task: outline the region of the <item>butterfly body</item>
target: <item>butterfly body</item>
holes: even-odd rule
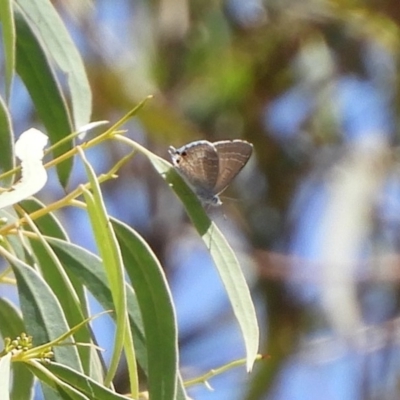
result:
[[[200,140],[188,144],[177,149],[171,146],[169,150],[173,164],[178,171],[192,188],[200,199],[205,203],[213,205],[218,205],[222,204],[218,194],[224,191],[233,179],[246,164],[251,155],[253,146],[248,142],[240,140],[232,140],[220,141],[212,143],[205,140]]]

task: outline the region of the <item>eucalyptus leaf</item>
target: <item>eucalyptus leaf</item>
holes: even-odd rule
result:
[[[73,131],[68,107],[59,83],[40,39],[38,37],[36,32],[30,27],[23,14],[16,12],[15,17],[17,36],[17,59],[16,68],[17,72],[23,81],[31,97],[37,112],[46,130],[52,144],[54,144],[68,135]],[[65,187],[67,183],[72,167],[72,159],[70,158],[56,166],[61,184]],[[72,141],[64,143],[53,151],[56,158],[72,148]]]

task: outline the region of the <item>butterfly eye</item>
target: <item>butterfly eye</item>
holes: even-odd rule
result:
[[[186,157],[187,153],[186,151],[182,151],[181,156]]]

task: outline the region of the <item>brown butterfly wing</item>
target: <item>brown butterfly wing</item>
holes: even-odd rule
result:
[[[205,197],[210,197],[212,194],[218,178],[219,171],[218,167],[219,163],[219,157],[216,149],[213,144],[207,141],[197,141],[175,150],[176,149],[169,150],[174,164],[178,170],[186,179],[199,195]]]
[[[247,163],[252,153],[253,147],[250,143],[240,140],[233,140],[231,141],[223,141],[215,142],[214,145],[218,153],[219,165],[219,173],[214,188],[214,193],[218,194],[225,190],[228,185]]]

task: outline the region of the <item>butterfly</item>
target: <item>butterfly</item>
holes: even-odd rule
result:
[[[202,202],[216,206],[223,204],[218,195],[225,190],[230,183],[246,164],[252,153],[253,145],[244,140],[229,140],[219,141],[212,143],[205,140],[198,140],[176,149],[171,145],[168,150],[174,166],[192,188]]]

